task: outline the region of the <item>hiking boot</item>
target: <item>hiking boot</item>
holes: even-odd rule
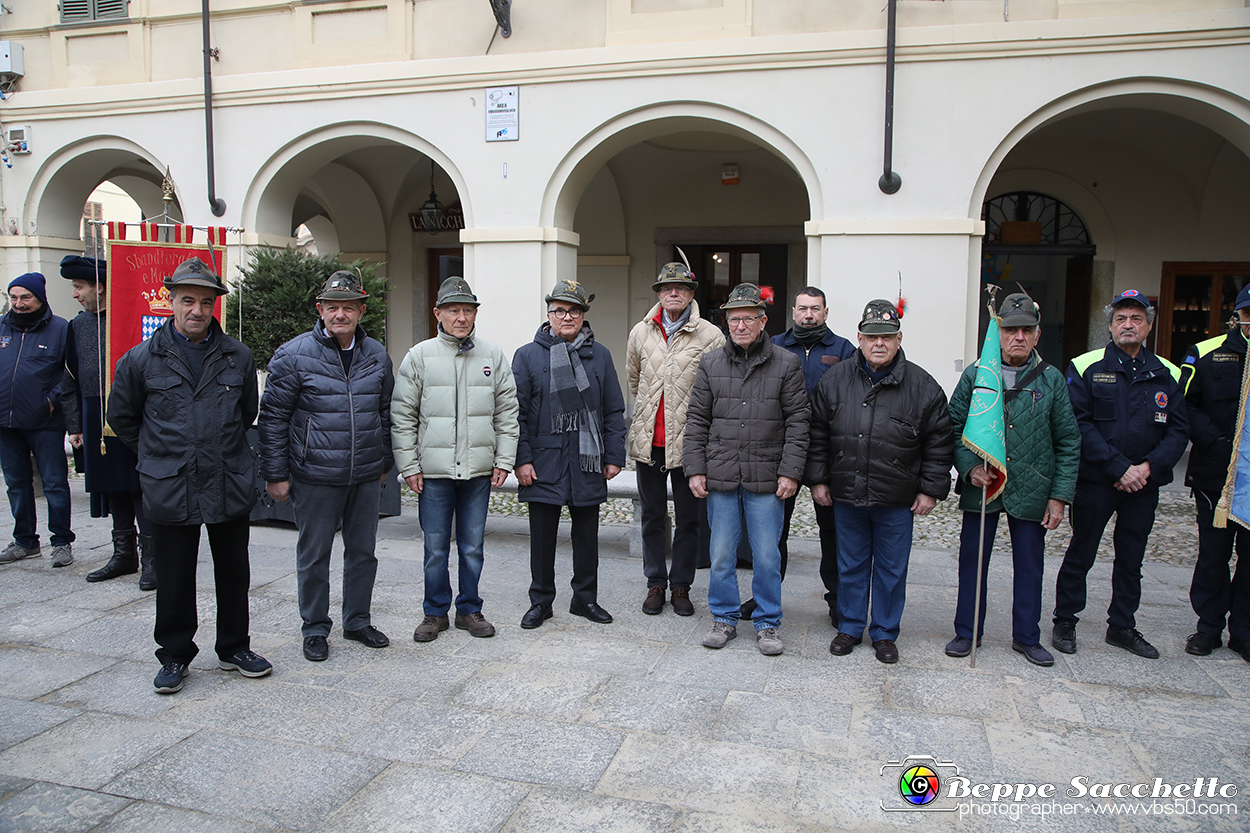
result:
[[[652,586],[648,588],[647,595],[642,605],[642,610],[645,614],[652,615],[657,615],[662,611],[665,601],[665,588],[658,586]]]
[[[783,654],[783,643],[778,634],[776,628],[767,627],[761,629],[756,632],[757,646],[761,654],[768,656],[773,656]]]
[[[113,553],[109,561],[102,567],[86,575],[86,581],[93,583],[108,580],[125,575],[133,574],[138,571],[138,556],[136,546],[136,533],[132,530],[114,530],[112,534],[113,546]]]
[[[13,542],[0,552],[0,563],[7,563],[31,557],[37,557],[41,555],[41,549],[38,545],[28,548],[22,546],[15,542]]]
[[[485,638],[494,636],[496,631],[493,625],[485,618],[481,612],[473,612],[466,614],[456,613],[454,624],[456,628],[469,631],[472,637]]]
[[[51,555],[51,565],[56,568],[68,566],[72,564],[74,560],[71,545],[65,544],[52,547]]]
[[[694,614],[694,606],[689,597],[689,588],[681,587],[674,587],[671,591],[671,603],[673,610],[677,615],[684,616],[689,616]]]
[[[718,649],[723,648],[728,642],[736,637],[736,626],[720,621],[715,621],[712,625],[711,629],[706,637],[702,640],[702,645],[709,648]]]
[[[243,650],[226,659],[219,659],[219,669],[230,671],[237,671],[244,676],[254,678],[268,676],[272,671],[272,663],[250,650]]]
[[[437,638],[439,632],[447,630],[449,626],[449,620],[447,616],[441,616],[425,615],[422,621],[414,631],[413,638],[415,642],[423,643],[432,641]]]

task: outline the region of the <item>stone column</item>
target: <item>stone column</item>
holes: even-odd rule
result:
[[[1094,259],[1092,264],[1087,349],[1091,350],[1105,345],[1109,339],[1107,322],[1104,308],[1114,295],[1115,261]]]

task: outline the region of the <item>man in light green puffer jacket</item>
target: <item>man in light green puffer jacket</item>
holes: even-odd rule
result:
[[[439,334],[410,348],[397,373],[391,408],[393,454],[400,474],[419,497],[419,515],[424,541],[424,618],[414,631],[414,642],[430,642],[449,627],[448,615],[452,601],[448,562],[454,522],[459,556],[455,625],[477,637],[492,637],[496,631],[483,615],[478,587],[483,561],[484,535],[490,488],[501,486],[514,466],[519,435],[517,394],[510,364],[499,346],[474,338],[478,301],[463,277],[450,277],[440,286],[435,311]]]

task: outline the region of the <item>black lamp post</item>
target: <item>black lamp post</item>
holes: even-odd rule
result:
[[[431,158],[431,190],[427,201],[419,208],[425,230],[432,235],[437,234],[440,230],[441,221],[445,215],[444,207],[439,201],[434,186],[435,162]]]

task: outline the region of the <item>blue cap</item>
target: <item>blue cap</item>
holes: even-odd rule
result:
[[[1238,293],[1235,303],[1234,312],[1245,308],[1250,307],[1250,285],[1248,285]]]
[[[1150,309],[1151,307],[1148,297],[1135,289],[1126,289],[1112,299],[1110,306],[1114,307],[1126,302],[1130,302],[1138,304],[1144,309]]]

